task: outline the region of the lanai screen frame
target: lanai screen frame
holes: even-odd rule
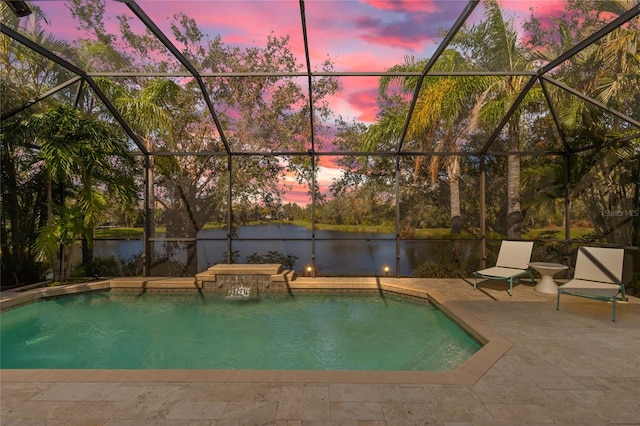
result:
[[[548,89],[552,86],[571,93],[575,96],[638,128],[638,133],[630,139],[640,137],[640,122],[607,106],[553,78],[549,74],[558,66],[630,20],[640,15],[640,4],[633,7],[536,71],[526,72],[489,71],[485,72],[433,72],[432,68],[458,32],[481,1],[471,0],[446,34],[421,73],[365,72],[318,72],[311,69],[304,0],[299,0],[300,21],[305,50],[306,72],[282,73],[213,73],[199,72],[134,0],[120,0],[186,69],[186,73],[86,72],[14,30],[4,25],[0,26],[2,33],[45,57],[65,69],[73,73],[75,77],[22,106],[2,114],[3,121],[77,82],[89,86],[140,151],[143,158],[146,185],[144,191],[145,214],[143,243],[144,277],[151,274],[152,243],[167,241],[162,238],[153,238],[152,222],[145,219],[153,216],[151,166],[151,159],[157,155],[226,155],[229,166],[227,170],[229,186],[227,192],[227,203],[231,206],[233,173],[231,165],[233,157],[254,156],[310,156],[312,163],[322,156],[383,156],[392,157],[396,163],[396,199],[399,199],[399,162],[401,158],[414,155],[427,156],[437,155],[441,156],[460,155],[478,157],[480,166],[479,190],[481,267],[486,266],[487,252],[487,236],[485,212],[486,174],[484,165],[487,157],[513,155],[544,155],[539,152],[505,152],[492,149],[496,140],[531,88],[538,83],[541,87],[563,145],[563,150],[543,154],[563,156],[565,166],[564,229],[567,258],[572,241],[570,235],[571,204],[569,182],[570,158],[576,153],[567,142]],[[383,77],[410,76],[417,77],[421,83],[428,76],[522,76],[529,77],[529,81],[481,149],[475,152],[414,152],[403,150],[409,127],[421,87],[419,83],[411,99],[408,113],[394,152],[329,152],[316,149],[312,78],[321,76],[334,77]],[[222,76],[230,77],[302,77],[307,79],[309,94],[311,149],[305,152],[261,152],[257,153],[234,151],[226,139],[225,130],[220,122],[203,78]],[[195,79],[202,93],[211,117],[225,149],[223,153],[178,152],[158,153],[149,150],[94,81],[96,77],[127,77],[187,77]],[[232,237],[232,210],[229,206],[227,221],[227,261],[231,262],[234,241],[239,239]],[[399,229],[400,223],[400,205],[396,202],[396,231],[395,235],[396,259],[395,272],[398,277],[400,273]],[[311,218],[312,271],[315,277],[315,270],[316,218],[313,212]],[[317,202],[312,190],[311,197],[312,213]],[[625,249],[638,250],[636,246],[626,246]],[[316,178],[314,166],[312,180]]]

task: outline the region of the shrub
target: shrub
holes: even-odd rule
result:
[[[298,256],[292,255],[294,254],[285,255],[275,251],[270,251],[265,255],[258,255],[256,252],[246,257],[246,262],[250,264],[260,264],[264,263],[273,264],[282,264],[286,268],[292,270],[294,269],[296,261],[298,260]]]
[[[112,255],[108,257],[95,257],[92,261],[87,263],[85,266],[71,274],[77,276],[100,277],[115,277],[122,276],[121,260]]]

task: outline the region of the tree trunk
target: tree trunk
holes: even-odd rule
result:
[[[9,190],[2,193],[3,201],[3,218],[0,239],[3,243],[1,246],[1,253],[4,265],[2,269],[3,273],[13,271],[13,277],[16,285],[20,285],[20,266],[24,264],[23,260],[24,254],[28,251],[23,249],[23,238],[19,218],[19,204],[17,191],[13,190]],[[6,183],[3,189],[8,188],[17,188],[17,176],[12,155],[7,151],[3,144],[2,157],[2,168],[5,174]],[[9,240],[9,233],[5,224],[4,215],[8,213],[11,230],[11,239]],[[3,277],[3,284],[9,283],[10,277]]]
[[[61,251],[62,255],[60,265],[61,263],[61,281],[65,282],[69,281],[71,272],[71,264],[72,266],[71,257],[71,252],[73,249],[73,244],[69,245],[61,245]]]
[[[54,220],[53,213],[53,182],[50,175],[47,180],[47,225],[52,225]],[[62,261],[61,257],[62,253],[58,252],[52,256],[51,260],[52,276],[52,281],[62,281],[62,275],[61,265]]]
[[[187,193],[180,184],[177,184],[177,188],[181,198],[185,205],[189,223],[187,235],[188,238],[192,238],[193,240],[186,243],[187,256],[186,263],[183,275],[188,276],[195,275],[198,271],[198,264],[197,235],[202,226],[199,225],[196,215],[197,215],[196,208],[196,201],[188,196]]]
[[[520,183],[520,158],[516,155],[508,155],[508,166],[507,189],[508,194],[507,225],[507,235],[508,239],[520,239],[523,218],[521,210]],[[509,141],[508,143],[510,152],[517,152],[520,146],[519,139],[519,132],[517,126],[518,120],[515,115],[509,126]]]
[[[88,240],[85,235],[83,235],[81,248],[82,258],[81,262],[84,268],[85,267],[94,261],[94,251],[92,245],[90,248]]]
[[[450,197],[451,221],[451,232],[454,234],[459,234],[462,230],[462,228],[460,194],[459,182],[461,170],[460,169],[460,156],[451,156],[447,165],[447,171],[449,179]]]
[[[14,244],[13,251],[14,256],[23,252],[21,244],[23,243],[23,237],[21,234],[21,228],[19,218],[19,204],[17,191],[13,190],[7,190],[3,195],[4,212],[8,212],[11,225],[11,240]],[[14,162],[10,154],[3,149],[3,160],[2,164],[6,179],[6,183],[5,188],[17,188],[17,175]],[[10,259],[9,250],[9,245],[2,244],[2,251],[3,259]],[[9,242],[3,238],[3,243]]]
[[[149,240],[155,237],[155,230],[156,226],[155,219],[155,205],[156,203],[154,189],[154,157],[148,154],[145,158],[145,167],[144,165],[145,176],[144,225],[144,234],[143,251],[144,263],[142,272],[144,276],[150,276],[155,255],[153,250],[154,244]],[[150,137],[145,137],[145,145],[151,153],[153,149],[153,144]]]
[[[631,246],[638,246],[640,242],[640,173],[640,166],[636,166],[632,173],[632,181],[635,182],[633,186],[634,190],[632,208],[635,207],[635,210],[632,210],[632,231]],[[636,251],[638,261],[640,261],[640,252]]]
[[[89,244],[89,240],[87,237],[87,233],[91,232],[91,242],[93,239],[94,233],[94,229],[97,223],[93,223],[93,219],[89,226],[87,226],[87,221],[83,220],[86,226],[83,226],[83,230],[81,242],[81,264],[86,270],[86,266],[93,262],[94,257],[94,253],[93,244]],[[91,185],[91,177],[87,173],[83,173],[82,182],[83,192],[92,192]]]
[[[186,245],[187,256],[185,268],[183,271],[183,276],[195,276],[198,271],[198,258],[197,241],[188,241]]]

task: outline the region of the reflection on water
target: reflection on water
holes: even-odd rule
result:
[[[385,265],[390,266],[390,275],[395,276],[396,260],[396,243],[391,234],[329,231],[316,231],[315,252],[316,275],[327,276],[360,276],[383,275]],[[237,234],[238,239],[260,238],[273,239],[268,241],[245,240],[232,242],[232,250],[239,252],[240,263],[245,261],[246,257],[253,254],[264,255],[271,252],[297,256],[296,271],[302,275],[305,265],[312,262],[313,243],[311,230],[302,226],[282,224],[268,224],[239,228]],[[447,257],[452,245],[450,241],[430,240],[420,241],[400,241],[398,247],[400,276],[412,276],[416,268],[428,261],[434,262]],[[198,235],[198,239],[220,239],[218,240],[198,240],[198,270],[202,271],[215,264],[225,262],[224,254],[227,250],[226,229],[210,229],[201,231]],[[95,256],[114,256],[127,260],[134,258],[142,252],[143,245],[141,240],[95,240]],[[477,247],[477,242],[463,242],[463,256],[472,253]],[[179,249],[172,257],[176,260],[185,262],[186,256],[184,250]],[[157,251],[162,244],[156,244]]]

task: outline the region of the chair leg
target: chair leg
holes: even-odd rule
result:
[[[513,288],[513,278],[510,278],[509,281],[509,295],[512,296]]]
[[[559,310],[560,293],[561,292],[558,292],[557,295],[556,306],[556,310]]]
[[[616,296],[613,297],[612,315],[612,321],[615,322],[616,308]]]
[[[474,291],[477,287],[477,275],[474,274],[474,286],[473,284]]]

